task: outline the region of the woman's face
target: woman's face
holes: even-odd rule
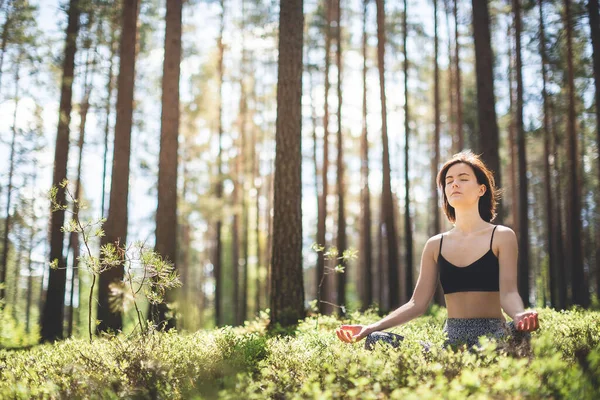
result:
[[[455,208],[461,208],[473,205],[477,206],[479,199],[485,192],[485,185],[478,183],[473,168],[467,164],[463,163],[458,163],[451,166],[448,170],[445,179],[444,191],[450,205]]]

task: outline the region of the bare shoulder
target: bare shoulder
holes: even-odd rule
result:
[[[516,235],[514,231],[509,227],[502,225],[497,225],[497,226],[494,238],[494,245],[498,248],[503,247],[508,245],[509,246],[516,245],[517,241]]]
[[[440,233],[429,238],[426,243],[425,246],[426,248],[429,247],[435,248],[437,246],[438,248],[443,234],[441,233]]]
[[[442,233],[440,233],[429,238],[426,243],[424,247],[423,254],[428,256],[433,257],[434,260],[437,260],[441,239],[442,241]]]

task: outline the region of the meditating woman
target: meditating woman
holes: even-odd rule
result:
[[[480,336],[488,336],[499,339],[520,331],[533,331],[539,328],[537,312],[524,309],[523,302],[517,290],[517,265],[518,249],[516,235],[509,227],[491,224],[495,217],[498,193],[492,173],[484,164],[480,158],[468,150],[455,155],[444,164],[437,177],[437,183],[443,194],[443,211],[455,228],[430,238],[425,245],[422,255],[419,278],[410,301],[375,323],[368,325],[343,325],[335,331],[340,340],[350,343],[366,338],[365,348],[372,349],[376,341],[383,341],[397,347],[403,336],[382,331],[405,323],[423,314],[426,310],[435,292],[439,276],[444,293],[448,316],[444,329],[448,337],[445,345],[477,345]],[[502,310],[513,320],[506,324]]]

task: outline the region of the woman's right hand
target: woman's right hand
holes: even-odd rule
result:
[[[340,328],[336,329],[336,333],[339,339],[344,342],[349,343],[357,342],[361,340],[374,331],[369,326],[361,325],[342,325]]]

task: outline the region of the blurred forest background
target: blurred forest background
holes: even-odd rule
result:
[[[512,227],[519,238],[519,290],[527,306],[597,307],[600,294],[600,29],[597,0],[306,0],[284,1],[286,14],[276,0],[0,0],[0,295],[3,318],[46,340],[86,335],[88,307],[98,321],[97,331],[129,329],[136,311],[110,308],[114,280],[124,279],[122,266],[94,275],[81,261],[87,250],[99,257],[102,244],[141,242],[174,263],[184,285],[167,293],[166,303],[158,307],[159,319],[186,331],[243,323],[266,309],[297,320],[308,310],[339,314],[377,304],[384,313],[409,300],[417,278],[421,250],[428,237],[452,227],[440,212],[440,194],[434,176],[447,157],[465,148],[483,155],[504,192],[496,222]],[[63,224],[106,218],[103,238],[61,231]],[[52,186],[59,187],[56,200],[68,208],[52,212],[47,194]],[[358,256],[341,262],[331,255],[353,249]],[[298,209],[301,213],[278,212],[277,204]],[[75,203],[59,185],[66,178]],[[439,289],[434,301],[444,304]]]

